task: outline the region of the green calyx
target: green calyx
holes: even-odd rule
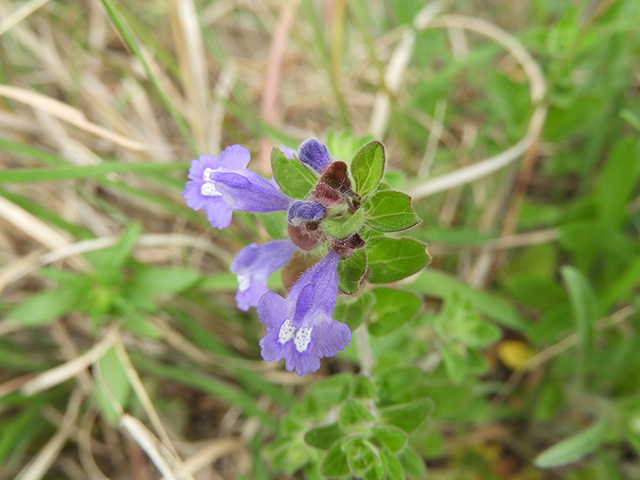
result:
[[[364,223],[365,217],[363,209],[358,209],[350,215],[348,213],[339,218],[327,218],[323,220],[322,225],[323,230],[329,235],[337,239],[343,239],[359,231]]]

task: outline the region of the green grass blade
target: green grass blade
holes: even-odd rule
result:
[[[185,170],[189,168],[189,163],[133,163],[129,164],[117,163],[105,163],[98,165],[87,166],[51,168],[49,169],[10,169],[0,171],[0,184],[9,183],[18,183],[46,181],[53,181],[91,177],[96,177],[103,176],[110,173],[127,172],[141,173],[167,171],[180,169]]]
[[[189,144],[193,151],[197,151],[193,138],[185,121],[174,106],[169,97],[160,84],[157,78],[153,73],[136,39],[124,19],[118,11],[111,0],[101,0],[106,9],[115,27],[120,34],[130,50],[140,61],[148,77],[168,112],[178,127],[184,138]]]
[[[234,405],[239,407],[248,415],[255,415],[265,424],[276,430],[278,422],[275,418],[256,404],[255,398],[236,387],[213,377],[199,373],[195,373],[190,369],[157,364],[132,353],[131,357],[134,362],[140,369],[161,377],[170,379],[192,387],[214,396],[224,401],[230,405]]]

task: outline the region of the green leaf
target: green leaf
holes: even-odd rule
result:
[[[11,470],[9,466],[13,463],[19,463],[27,451],[31,443],[35,441],[38,437],[39,432],[46,424],[40,421],[43,401],[39,398],[34,401],[22,403],[20,411],[18,411],[4,422],[0,431],[0,463],[8,474]]]
[[[355,182],[355,190],[359,195],[363,196],[373,192],[382,178],[385,166],[385,153],[384,146],[379,141],[373,141],[366,144],[356,151],[351,161],[351,172]]]
[[[369,330],[372,335],[379,336],[385,335],[390,333],[417,314],[421,307],[421,300],[413,293],[397,289],[382,287],[371,290],[376,300],[371,316],[372,322],[369,327]]]
[[[284,211],[276,211],[278,212],[262,213],[257,213],[256,215],[261,223],[264,227],[271,238],[275,240],[283,238],[287,235],[287,226],[288,224],[286,218],[287,213]]]
[[[604,439],[608,424],[604,421],[598,421],[597,423],[586,429],[565,439],[542,452],[534,461],[534,465],[540,468],[553,468],[569,464],[583,458],[597,449]]]
[[[387,393],[390,396],[401,395],[412,387],[421,376],[421,371],[415,367],[404,367],[402,368],[393,368],[383,372],[378,375],[381,385]]]
[[[457,292],[453,292],[451,296],[445,299],[444,306],[441,312],[435,320],[435,326],[438,332],[445,338],[450,341],[458,341],[466,345],[473,347],[481,347],[495,342],[500,336],[501,332],[499,328],[482,320],[473,307],[470,301],[462,298]]]
[[[355,476],[367,479],[377,479],[381,480],[384,476],[384,465],[378,448],[368,440],[368,435],[364,433],[351,435],[344,440],[342,444],[342,450],[346,452],[349,466],[351,471]]]
[[[561,269],[561,274],[569,292],[571,302],[571,306],[580,341],[581,360],[577,362],[578,374],[581,381],[584,381],[586,373],[586,361],[592,349],[594,340],[594,325],[597,318],[598,310],[597,298],[588,280],[580,271],[573,267],[566,266]]]
[[[94,369],[94,376],[96,379],[96,397],[105,418],[110,424],[114,424],[117,420],[120,413],[120,409],[126,409],[128,402],[131,387],[127,375],[125,368],[117,354],[115,348],[110,348],[102,357]]]
[[[140,224],[136,222],[132,222],[125,229],[117,245],[111,248],[87,253],[86,255],[95,267],[99,278],[105,285],[109,285],[121,282],[122,275],[122,271],[141,232],[141,228]]]
[[[130,331],[139,335],[148,337],[155,340],[161,339],[163,337],[163,333],[159,330],[146,318],[140,315],[134,315],[129,318],[126,321],[123,325],[123,327]]]
[[[388,283],[400,280],[421,270],[429,263],[430,257],[426,251],[426,245],[419,241],[408,238],[395,239],[389,238],[380,238],[372,241],[367,249],[368,264],[370,271],[368,281],[372,283]]]
[[[375,419],[374,415],[359,401],[354,399],[348,399],[341,405],[339,419],[340,426],[344,427],[363,422],[369,422]]]
[[[391,191],[381,191],[376,193],[364,203],[365,214],[365,222],[367,226],[381,232],[395,232],[408,229],[420,223],[421,219],[416,214],[411,205],[411,197],[401,192]]]
[[[426,468],[422,458],[410,448],[407,448],[399,454],[399,459],[406,475],[411,478],[416,479],[424,479],[426,476]]]
[[[432,404],[431,400],[421,399],[406,403],[380,408],[379,413],[380,418],[384,424],[397,427],[409,433],[416,429],[424,420],[430,412],[432,408]]]
[[[498,296],[471,287],[445,272],[434,270],[424,270],[419,277],[407,287],[418,292],[438,298],[445,299],[455,292],[461,297],[470,301],[472,306],[487,316],[504,325],[518,331],[524,331],[529,329],[529,323],[506,302]]]
[[[350,469],[348,463],[346,454],[342,451],[341,442],[336,442],[329,450],[322,461],[321,468],[321,472],[324,476],[333,478],[340,477],[350,474]]]
[[[278,148],[274,147],[271,153],[271,162],[273,174],[276,181],[284,193],[289,196],[298,199],[305,198],[308,194],[315,186],[317,179],[316,175],[309,170],[305,165],[296,158],[292,159],[287,158],[283,152]]]
[[[637,148],[637,139],[621,138],[615,146],[601,172],[599,180],[599,184],[594,196],[600,219],[602,223],[613,228],[619,228],[627,214],[626,208],[640,175],[640,153]]]
[[[402,466],[397,456],[387,451],[383,451],[383,455],[386,461],[387,465],[387,475],[386,480],[406,480]]]
[[[346,434],[337,422],[311,429],[306,433],[304,438],[307,443],[312,446],[320,449],[327,450],[337,441],[345,436]]]
[[[354,378],[354,381],[352,387],[352,396],[358,399],[365,400],[369,400],[375,397],[375,390],[373,385],[370,379],[363,375],[361,375]]]
[[[350,217],[334,218],[327,218],[322,221],[322,229],[329,235],[338,239],[343,239],[359,231],[364,222],[365,215],[364,211],[361,207],[353,213]]]
[[[322,404],[326,406],[331,405],[332,407],[340,403],[346,399],[350,391],[351,384],[353,380],[353,374],[336,374],[315,384],[310,392],[312,396]]]
[[[372,135],[356,138],[350,133],[345,131],[340,133],[328,132],[327,137],[326,145],[334,160],[340,160],[349,163],[354,151],[360,146],[373,140]]]
[[[285,471],[288,475],[292,475],[295,471],[303,467],[309,461],[310,455],[310,449],[296,438],[284,438],[273,443],[265,449],[265,454],[270,458],[274,467]]]
[[[144,296],[153,296],[170,295],[185,290],[197,282],[200,278],[199,272],[191,269],[167,268],[150,268],[142,271],[135,276],[129,285],[128,294],[132,298],[137,295]]]
[[[637,259],[626,266],[625,270],[620,273],[605,290],[601,297],[602,307],[603,311],[608,311],[616,302],[632,293],[638,284],[640,284],[640,256]]]
[[[469,366],[469,360],[466,354],[466,349],[461,345],[456,345],[448,344],[441,347],[440,351],[447,374],[453,384],[461,384],[467,377],[470,369]]]
[[[43,324],[54,320],[75,308],[82,297],[82,292],[74,289],[64,288],[59,290],[42,292],[33,295],[24,302],[11,310],[8,316],[9,319],[23,326],[31,327]]]
[[[408,439],[407,433],[397,428],[389,426],[373,426],[371,431],[376,439],[389,451],[393,453],[396,453],[400,451],[406,446]]]
[[[366,254],[364,249],[358,249],[353,251],[352,256],[339,261],[337,269],[338,275],[338,284],[341,291],[348,294],[354,294],[359,290],[360,282],[367,268],[367,261]]]
[[[366,292],[355,298],[348,298],[337,303],[334,312],[333,318],[347,324],[352,331],[356,329],[369,315],[375,302],[375,298],[371,292]]]

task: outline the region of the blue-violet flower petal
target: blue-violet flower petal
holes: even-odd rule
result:
[[[287,222],[294,226],[299,226],[304,223],[309,222],[315,222],[320,220],[324,217],[326,210],[321,204],[313,201],[308,201],[294,200],[290,206],[287,215]]]
[[[285,358],[285,368],[289,371],[295,370],[298,377],[320,369],[320,358],[336,355],[338,351],[346,349],[351,339],[351,333],[347,325],[331,318],[335,304],[338,289],[337,268],[340,255],[330,251],[327,256],[302,275],[290,291],[286,299],[274,292],[268,292],[261,299],[258,306],[258,314],[261,322],[266,325],[267,333],[260,341],[262,358],[266,361],[279,361]]]
[[[290,259],[297,248],[289,239],[270,242],[261,246],[254,243],[242,249],[237,255],[230,269],[237,275],[238,285],[236,296],[237,306],[242,310],[246,311],[251,307],[256,307],[261,297],[269,291],[267,287],[267,279],[274,271],[284,266]]]
[[[269,212],[288,209],[291,200],[284,195],[267,180],[255,173],[245,168],[250,159],[250,155],[247,149],[239,145],[233,145],[222,151],[219,157],[212,155],[200,155],[198,159],[192,161],[188,176],[190,180],[186,183],[182,196],[189,207],[195,210],[205,210],[208,219],[213,227],[221,229],[230,226],[232,211],[239,210],[255,212]]]
[[[298,158],[300,161],[316,171],[320,173],[325,167],[333,161],[332,157],[328,151],[327,147],[315,138],[311,137],[301,143],[298,149]]]

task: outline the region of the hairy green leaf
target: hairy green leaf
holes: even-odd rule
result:
[[[359,290],[360,282],[367,268],[367,261],[366,254],[364,249],[358,249],[353,251],[353,254],[349,257],[341,260],[338,264],[337,273],[338,271],[338,283],[340,288],[344,293],[353,294]]]
[[[288,159],[285,155],[278,147],[273,147],[271,154],[271,164],[274,177],[276,181],[284,193],[293,198],[300,199],[305,198],[314,187],[316,183],[317,179],[316,175],[301,162],[296,159]]]
[[[376,300],[372,313],[372,322],[369,327],[371,335],[380,336],[390,333],[412,318],[421,309],[421,300],[413,293],[397,289],[382,287],[371,290]]]
[[[351,173],[355,182],[355,190],[359,195],[364,196],[370,193],[374,192],[384,173],[385,163],[385,152],[384,147],[381,142],[373,141],[366,144],[356,151],[351,161]]]
[[[607,428],[607,423],[603,421],[598,421],[597,423],[565,439],[542,452],[534,461],[534,465],[540,468],[553,468],[569,464],[579,460],[596,450],[600,445],[604,439]]]
[[[365,224],[369,227],[381,232],[393,232],[405,230],[417,225],[422,221],[416,214],[411,205],[411,197],[401,192],[391,191],[380,191],[376,193],[364,203],[365,214]]]
[[[305,435],[304,440],[310,445],[320,449],[327,450],[337,441],[345,436],[346,434],[337,422],[335,422],[330,424],[314,428],[308,431]]]
[[[397,281],[420,271],[429,263],[430,257],[426,250],[426,245],[419,241],[408,238],[395,239],[382,237],[374,240],[370,244],[367,249],[368,265],[370,269],[370,275],[367,279],[372,283],[388,283]]]

